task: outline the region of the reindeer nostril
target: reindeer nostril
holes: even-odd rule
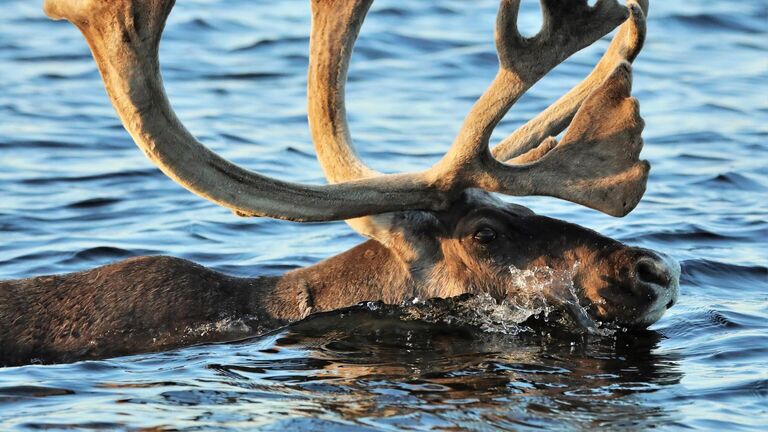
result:
[[[637,262],[635,269],[636,276],[640,281],[665,287],[669,286],[670,282],[670,274],[664,266],[649,258],[643,258]]]

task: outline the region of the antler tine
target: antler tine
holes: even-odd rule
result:
[[[348,126],[345,105],[345,88],[349,64],[355,43],[361,27],[373,0],[311,0],[312,24],[310,40],[310,58],[308,74],[308,116],[313,141],[318,159],[328,181],[334,183],[382,175],[366,166],[356,153]],[[353,230],[367,237],[374,238],[385,244],[389,244],[393,226],[393,214],[386,213],[345,220]]]
[[[365,215],[412,209],[439,209],[446,205],[445,195],[429,187],[419,175],[401,175],[385,176],[327,186],[305,185],[280,181],[241,168],[216,155],[195,139],[181,123],[170,106],[160,76],[158,56],[159,40],[175,0],[45,0],[44,9],[51,18],[68,20],[79,28],[88,42],[100,71],[108,94],[125,127],[142,150],[165,174],[192,192],[242,215],[261,216],[299,221],[319,221],[347,219]]]
[[[573,54],[608,33],[626,19],[628,11],[614,0],[600,0],[591,8],[585,0],[541,0],[544,17],[544,23],[539,33],[531,39],[522,37],[517,28],[517,17],[519,12],[520,0],[501,0],[496,27],[496,43],[500,66],[499,71],[491,84],[470,110],[448,155],[449,163],[467,164],[488,153],[488,142],[495,127],[514,103],[532,86],[552,69]]]
[[[356,153],[350,134],[345,110],[345,88],[348,68],[353,48],[366,14],[374,0],[313,0],[311,4],[312,14],[312,25],[310,41],[310,61],[308,75],[308,117],[313,140],[318,158],[328,181],[332,183],[374,176],[379,174],[365,165]]]
[[[622,25],[605,53],[592,71],[583,81],[538,115],[506,138],[494,148],[492,152],[495,158],[510,163],[523,163],[522,160],[512,160],[537,146],[550,136],[556,136],[566,128],[582,103],[596,87],[600,85],[613,70],[623,61],[633,62],[643,46],[646,32],[646,23],[645,19],[648,9],[648,0],[627,0],[627,6],[630,11],[630,18]]]

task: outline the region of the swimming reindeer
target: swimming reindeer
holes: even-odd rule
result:
[[[166,175],[194,193],[244,216],[260,216],[301,222],[343,220],[369,240],[341,254],[282,275],[249,279],[230,277],[181,259],[159,256],[135,258],[79,273],[0,282],[0,362],[7,364],[66,361],[158,350],[233,337],[232,333],[215,330],[193,335],[184,330],[212,323],[224,316],[245,320],[243,333],[256,334],[317,313],[369,300],[397,303],[412,297],[445,297],[468,293],[487,293],[499,299],[507,295],[510,265],[522,270],[545,266],[567,270],[580,263],[573,277],[579,300],[594,318],[636,328],[651,325],[677,300],[679,270],[652,251],[630,247],[582,227],[536,214],[527,208],[498,200],[492,192],[517,196],[546,195],[574,202],[614,216],[623,216],[635,207],[644,193],[650,164],[639,159],[644,124],[631,91],[631,65],[644,41],[647,0],[629,0],[625,7],[614,0],[599,0],[591,7],[586,0],[542,0],[543,27],[535,37],[522,37],[516,28],[520,0],[501,0],[495,34],[500,68],[497,75],[469,112],[456,139],[443,158],[432,167],[419,173],[381,174],[367,167],[355,153],[346,119],[344,90],[352,48],[372,0],[311,0],[312,19],[308,81],[308,117],[315,149],[329,185],[309,185],[285,182],[243,169],[212,152],[189,133],[171,108],[160,75],[157,47],[174,0],[45,0],[44,9],[50,18],[70,20],[85,35],[113,105],[137,145]],[[574,53],[619,27],[610,47],[586,79],[491,150],[490,135],[510,107],[537,81]]]

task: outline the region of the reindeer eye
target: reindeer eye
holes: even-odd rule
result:
[[[473,236],[474,239],[480,243],[485,244],[489,243],[496,239],[497,235],[496,231],[488,227],[484,227],[477,231]]]

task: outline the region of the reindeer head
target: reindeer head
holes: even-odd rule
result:
[[[679,265],[654,251],[628,246],[586,228],[560,220],[538,215],[526,207],[504,202],[484,191],[468,190],[447,211],[411,213],[407,229],[400,230],[400,239],[393,239],[391,247],[408,267],[416,287],[414,294],[422,298],[454,296],[465,293],[488,293],[498,299],[514,299],[513,303],[531,308],[544,300],[553,306],[577,299],[579,304],[587,310],[594,320],[614,323],[624,327],[646,327],[656,321],[675,303],[678,293]]]
[[[495,79],[470,111],[456,139],[444,157],[432,167],[420,173],[382,174],[369,169],[355,153],[346,119],[344,88],[352,49],[372,0],[313,0],[308,83],[308,113],[314,144],[329,185],[316,186],[284,182],[243,169],[212,153],[185,129],[169,105],[160,76],[158,46],[167,17],[174,4],[174,0],[46,0],[45,9],[50,17],[67,19],[79,27],[88,41],[115,109],[136,143],[163,172],[190,191],[245,216],[261,216],[298,221],[346,220],[353,229],[391,249],[424,292],[443,295],[482,289],[502,296],[504,270],[538,266],[561,267],[580,262],[582,270],[576,275],[583,302],[592,304],[596,316],[644,326],[656,320],[677,295],[675,271],[652,252],[629,248],[586,229],[533,214],[529,210],[496,200],[489,191],[512,195],[546,195],[568,200],[616,216],[624,216],[636,206],[644,192],[650,165],[640,159],[642,122],[636,100],[631,97],[631,63],[641,49],[645,33],[646,0],[628,0],[627,8],[612,0],[599,0],[591,7],[586,0],[541,0],[544,16],[543,29],[531,39],[521,36],[516,26],[520,0],[501,0],[495,35],[500,67]],[[592,73],[581,83],[490,151],[490,134],[507,111],[533,84],[578,50],[594,42],[623,23],[614,40]],[[561,141],[552,138],[566,130]]]

